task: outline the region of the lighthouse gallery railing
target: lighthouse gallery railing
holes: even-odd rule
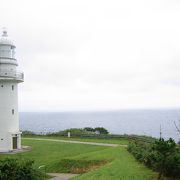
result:
[[[17,71],[4,70],[0,70],[0,79],[2,77],[9,78],[13,78],[17,80],[23,81],[24,80],[24,76],[23,72]]]

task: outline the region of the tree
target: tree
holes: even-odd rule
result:
[[[85,127],[84,129],[85,131],[94,132],[95,131],[94,128],[89,127]]]
[[[180,121],[179,119],[179,124],[177,124],[174,120],[174,124],[178,132],[180,133]]]
[[[99,132],[99,134],[108,134],[109,133],[105,128],[101,127],[97,127],[93,130],[95,130],[95,132]]]
[[[160,140],[155,141],[155,143],[153,147],[153,149],[155,152],[155,165],[157,169],[159,172],[158,180],[160,180],[164,174],[165,176],[169,170],[167,166],[168,164],[168,159],[170,159],[174,154],[176,150],[176,144],[174,140],[170,138],[170,139],[166,141],[162,138],[158,139]]]
[[[159,180],[163,178],[163,176],[165,176],[170,177],[167,179],[176,180],[180,180],[180,146],[177,146],[174,140],[170,138],[169,140],[165,141],[164,139],[160,138],[160,139],[153,142],[143,141],[139,139],[135,139],[131,140],[128,146],[128,151],[132,153],[135,158],[139,161],[144,163],[147,166],[158,172],[159,172],[159,176],[156,178]]]
[[[179,119],[179,124],[177,124],[174,120],[174,124],[176,128],[177,132],[179,132],[180,134],[180,121]],[[180,140],[179,138],[178,144],[180,145]]]
[[[83,133],[85,131],[81,128],[69,128],[71,129],[65,129],[63,132],[78,133]]]

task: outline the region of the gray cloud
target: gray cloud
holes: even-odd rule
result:
[[[8,0],[4,1],[0,0],[2,6],[0,6],[0,17],[1,27],[6,26],[17,47],[17,51],[16,56],[21,68],[25,73],[25,80],[24,84],[20,85],[20,111],[55,110],[100,109],[170,107],[180,107],[179,83],[180,75],[180,35],[179,31],[180,27],[179,23],[180,13],[180,2],[174,0],[170,1],[158,0],[146,1],[140,0],[136,1],[130,0],[126,1],[94,0],[90,1],[76,0],[62,1],[56,0],[34,1],[36,0],[26,1],[20,0],[12,1]]]

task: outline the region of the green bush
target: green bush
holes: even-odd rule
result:
[[[99,134],[109,134],[109,133],[105,128],[101,127],[97,127],[93,130],[96,132],[99,132]]]
[[[164,176],[172,177],[174,179],[179,179],[180,177],[180,149],[171,138],[169,140],[165,141],[165,140],[161,138],[161,139],[154,141],[156,142],[148,143],[144,141],[135,140],[130,143],[128,147],[128,151],[132,153],[137,160],[143,163],[147,166],[159,172],[159,176],[158,179],[160,179]]]
[[[88,132],[95,132],[95,129],[90,127],[85,127],[84,130]]]
[[[103,135],[102,136],[103,139],[105,135],[105,138],[109,138],[107,136],[109,133],[105,128],[101,127],[92,128],[90,127],[84,127],[86,128],[81,129],[83,128],[74,128],[66,129],[62,131],[49,133],[46,133],[47,136],[65,136],[65,138],[68,134],[69,131],[71,133],[71,137],[91,137],[89,138],[94,137],[99,137],[99,135]],[[96,133],[97,131],[98,133],[98,134]]]
[[[132,153],[137,160],[143,163],[149,167],[151,167],[153,162],[153,159],[151,158],[152,154],[152,144],[148,143],[144,141],[134,140],[133,142],[132,140],[128,147],[128,151]]]
[[[65,132],[76,133],[84,133],[84,130],[80,128],[69,128],[71,129],[67,129],[61,132]]]
[[[9,158],[5,158],[7,159],[0,160],[0,180],[40,180],[44,179],[45,175],[38,171],[33,168],[33,161],[29,160],[22,160]]]
[[[22,131],[22,135],[37,135],[35,133],[31,131],[25,130],[26,131]]]
[[[180,172],[180,159],[178,159],[178,149],[176,148],[176,144],[173,139],[170,138],[170,139],[166,141],[162,138],[159,139],[159,140],[155,142],[152,149],[155,153],[154,160],[155,158],[155,162],[154,165],[156,169],[157,169],[159,173],[159,178],[157,179],[162,179],[160,178],[164,175],[168,176],[177,177],[180,175],[180,173],[175,173],[177,172],[175,171],[179,172],[178,171]]]

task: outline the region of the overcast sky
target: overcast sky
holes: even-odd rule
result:
[[[180,1],[174,0],[89,0],[0,0],[0,28],[6,27],[17,48],[16,55],[19,65],[19,69],[23,70],[25,74],[25,82],[19,85],[19,107],[20,111],[57,111],[80,110],[96,110],[136,108],[180,108]]]

